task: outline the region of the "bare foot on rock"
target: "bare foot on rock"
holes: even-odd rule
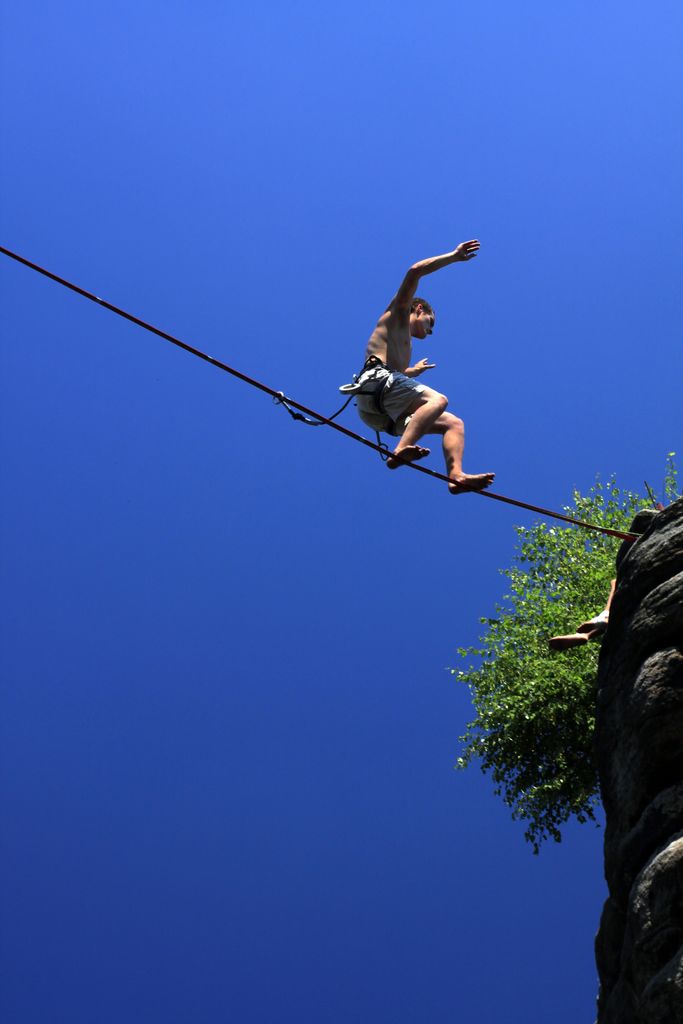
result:
[[[386,466],[391,469],[395,469],[407,462],[415,461],[423,458],[430,454],[430,450],[426,448],[416,445],[408,445],[402,448],[399,446],[387,460]]]
[[[449,485],[449,490],[453,495],[475,490],[483,490],[491,485],[495,477],[495,473],[489,472],[478,474],[468,474],[462,473],[452,477]]]

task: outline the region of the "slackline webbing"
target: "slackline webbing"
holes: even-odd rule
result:
[[[103,299],[0,245],[0,252],[14,260],[103,307],[197,357],[269,395],[277,402],[284,401],[290,406],[366,446],[382,454],[386,451],[378,444],[321,415],[253,378]],[[634,541],[639,535],[588,523],[564,514],[486,490],[472,490],[475,494],[518,507],[586,529],[624,540]],[[447,483],[451,482],[447,476],[417,463],[405,461],[409,468]]]

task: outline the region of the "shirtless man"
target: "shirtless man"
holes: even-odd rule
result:
[[[358,412],[363,421],[377,430],[383,430],[401,438],[386,463],[390,469],[426,456],[430,451],[416,443],[426,434],[441,434],[450,492],[455,494],[487,488],[494,480],[494,472],[471,474],[463,472],[464,425],[462,420],[447,411],[448,398],[414,380],[436,365],[423,358],[411,366],[412,338],[423,339],[432,334],[435,322],[434,310],[426,301],[415,294],[421,278],[453,263],[469,261],[476,256],[481,244],[476,240],[462,243],[452,252],[416,263],[408,271],[397,293],[379,320],[368,342],[365,368],[358,382],[386,379],[381,395],[360,392],[357,397]]]

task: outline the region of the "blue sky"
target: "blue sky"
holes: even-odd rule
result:
[[[3,654],[0,755],[3,820],[0,950],[3,1018],[14,1024],[233,1021],[240,1024],[453,1021],[574,1024],[593,1020],[596,982],[592,945],[604,896],[600,830],[575,826],[537,858],[481,773],[452,770],[471,704],[446,670],[505,591],[498,570],[511,559],[515,526],[531,516],[470,495],[452,499],[439,483],[408,472],[388,473],[372,454],[328,430],[297,426],[267,398],[4,258],[2,262]],[[634,489],[661,484],[665,455],[680,438],[681,12],[679,4],[585,3],[349,3],[334,9],[315,3],[10,3],[2,13],[2,243],[322,412],[338,407],[337,387],[358,368],[367,337],[409,264],[477,236],[483,245],[476,261],[441,271],[423,289],[438,311],[437,331],[416,353],[437,363],[427,382],[446,393],[467,427],[466,469],[497,471],[496,490],[558,509],[600,472]]]

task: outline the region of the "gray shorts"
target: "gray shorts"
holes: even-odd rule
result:
[[[378,414],[371,396],[358,395],[356,402],[359,415],[363,422],[375,430],[398,436],[403,434],[410,416],[409,411],[414,404],[417,396],[424,392],[425,386],[397,371],[390,371],[388,375],[387,383],[382,394],[382,405],[385,415]]]

